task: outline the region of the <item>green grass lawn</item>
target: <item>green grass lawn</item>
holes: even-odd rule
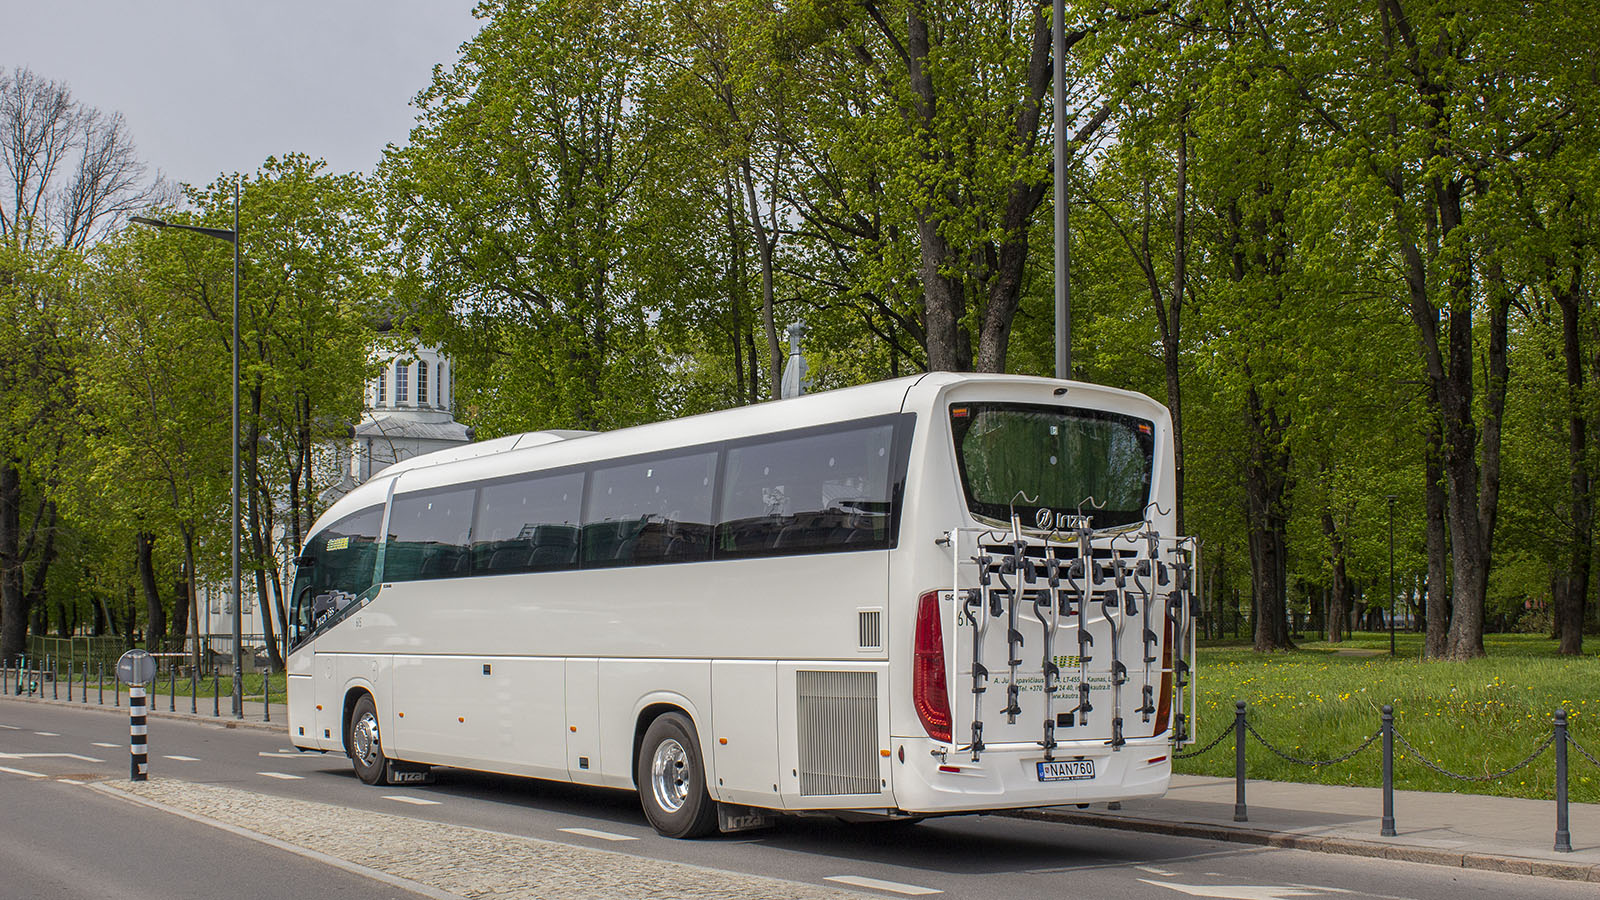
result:
[[[1426,756],[1446,769],[1465,775],[1487,775],[1520,762],[1550,734],[1553,712],[1566,708],[1572,737],[1600,758],[1600,641],[1579,658],[1558,657],[1554,641],[1532,635],[1491,635],[1484,638],[1489,657],[1462,663],[1421,661],[1421,635],[1398,635],[1396,657],[1388,656],[1388,633],[1359,633],[1343,643],[1306,642],[1290,653],[1256,654],[1246,646],[1201,646],[1198,663],[1199,747],[1233,722],[1235,700],[1247,701],[1252,727],[1285,752],[1306,759],[1328,759],[1348,752],[1379,729],[1381,706],[1393,706],[1397,730]],[[1395,771],[1397,789],[1464,792],[1547,799],[1554,796],[1554,747],[1532,765],[1508,777],[1486,782],[1462,782],[1431,772],[1397,741]],[[1348,762],[1315,768],[1290,764],[1250,739],[1247,772],[1252,779],[1374,786],[1381,785],[1381,741]],[[1600,770],[1572,749],[1568,766],[1572,801],[1600,802]],[[1177,761],[1176,772],[1232,777],[1234,765],[1232,737],[1197,759]]]

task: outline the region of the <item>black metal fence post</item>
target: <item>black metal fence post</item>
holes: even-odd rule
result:
[[[219,684],[219,677],[217,668],[213,666],[213,717],[220,717]]]
[[[1246,701],[1236,700],[1235,738],[1235,761],[1236,801],[1233,820],[1237,822],[1248,822],[1246,799]]]
[[[66,700],[69,704],[73,699],[73,680],[75,673],[75,660],[69,658],[69,662],[66,679],[67,689],[67,695]]]
[[[1383,789],[1383,811],[1380,836],[1396,836],[1393,795],[1393,744],[1394,730],[1393,707],[1385,704],[1382,708],[1382,742],[1383,758],[1382,767]]]
[[[82,671],[80,687],[81,698],[80,702],[86,704],[87,702],[87,686],[88,658],[86,657]]]
[[[9,694],[9,673],[10,675],[9,661],[0,660],[0,694]]]
[[[52,700],[59,700],[59,658],[53,655],[49,657],[50,677],[52,689]]]
[[[98,705],[103,705],[104,686],[103,673],[103,661],[97,661],[97,679]]]
[[[175,712],[177,667],[176,661],[173,661],[170,668],[169,695],[169,712]]]
[[[197,667],[191,667],[189,680],[191,691],[191,715],[197,715],[197,682],[199,675]]]
[[[1553,723],[1555,751],[1556,828],[1554,850],[1560,852],[1572,852],[1568,813],[1568,736],[1567,711],[1563,708],[1556,711]]]

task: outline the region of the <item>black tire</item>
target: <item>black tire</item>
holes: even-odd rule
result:
[[[356,773],[361,781],[369,785],[378,785],[386,783],[390,763],[383,751],[375,704],[370,695],[363,695],[356,703],[347,726],[346,745]]]
[[[646,731],[641,745],[636,771],[636,780],[642,806],[648,820],[661,835],[674,838],[695,838],[705,836],[718,830],[716,807],[707,790],[703,757],[690,720],[680,713],[666,713],[653,720]]]

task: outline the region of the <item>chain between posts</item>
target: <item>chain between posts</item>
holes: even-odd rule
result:
[[[1213,749],[1234,731],[1234,725],[1230,722],[1214,739],[1201,749],[1190,752],[1172,754],[1172,760],[1181,760],[1193,758],[1203,755]]]
[[[1349,760],[1369,747],[1381,736],[1381,732],[1375,732],[1352,750],[1340,756],[1325,760],[1313,760],[1303,759],[1292,755],[1278,748],[1261,735],[1247,720],[1245,724],[1246,730],[1263,746],[1278,756],[1294,764],[1312,767],[1320,767],[1337,764]]]
[[[1547,736],[1543,742],[1525,759],[1500,772],[1480,776],[1464,775],[1447,770],[1425,756],[1417,747],[1407,740],[1399,730],[1395,728],[1394,735],[1404,747],[1412,753],[1418,762],[1436,773],[1456,780],[1479,783],[1492,781],[1509,776],[1532,764],[1539,756],[1553,744],[1555,737],[1553,733]]]
[[[1573,738],[1572,738],[1569,732],[1567,739],[1568,743],[1574,748],[1593,765],[1600,767],[1600,761]]]

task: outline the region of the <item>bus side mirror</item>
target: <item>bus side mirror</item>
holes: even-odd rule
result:
[[[312,555],[302,555],[294,558],[295,565],[300,568],[309,568],[316,566],[316,557]]]

